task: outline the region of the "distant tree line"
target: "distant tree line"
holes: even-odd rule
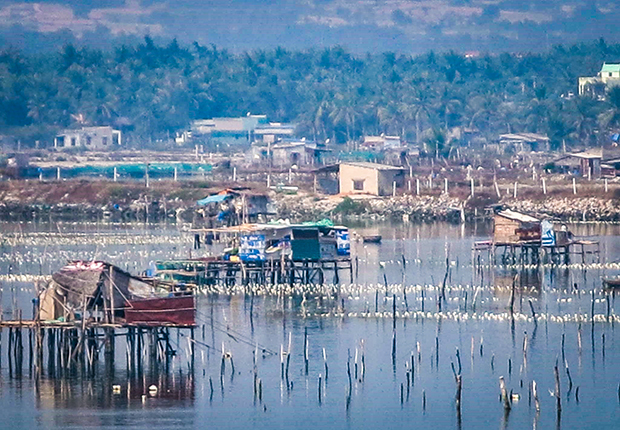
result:
[[[187,129],[193,119],[265,113],[271,121],[298,122],[300,134],[310,139],[344,143],[371,134],[399,135],[409,142],[425,142],[435,151],[446,151],[450,144],[446,138],[448,129],[458,126],[474,129],[490,139],[506,132],[535,132],[548,134],[553,146],[591,146],[605,141],[620,128],[620,90],[611,90],[605,101],[576,96],[578,76],[594,76],[604,62],[620,61],[620,45],[599,42],[555,47],[544,53],[518,53],[470,58],[455,52],[429,53],[419,56],[402,55],[389,52],[354,56],[341,47],[296,51],[281,48],[233,54],[213,46],[180,46],[175,39],[165,46],[157,46],[148,36],[141,45],[121,46],[111,51],[78,49],[69,44],[58,52],[29,57],[10,49],[0,52],[0,133],[21,138],[24,145],[33,145],[37,139],[49,146],[56,130],[77,125],[111,125],[121,128],[134,145],[144,147],[172,137],[176,131]]]

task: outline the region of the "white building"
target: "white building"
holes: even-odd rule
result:
[[[603,97],[606,89],[612,86],[620,85],[620,64],[610,64],[604,63],[599,73],[594,77],[579,77],[579,96],[587,95]]]
[[[110,149],[121,145],[121,131],[115,130],[110,126],[96,126],[94,127],[83,127],[80,129],[68,129],[57,135],[54,140],[54,147],[59,149],[78,148],[83,148],[91,150],[101,150]]]

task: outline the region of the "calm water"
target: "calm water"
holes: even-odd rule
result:
[[[27,356],[20,376],[8,366],[5,330],[0,363],[0,404],[5,428],[77,428],[102,427],[149,428],[352,428],[565,428],[619,428],[620,336],[615,323],[604,321],[608,306],[601,288],[601,277],[620,275],[619,225],[571,225],[576,234],[600,240],[600,261],[589,256],[587,265],[582,265],[580,255],[571,266],[534,268],[488,267],[487,254],[481,255],[481,270],[472,268],[472,241],[488,238],[488,224],[464,226],[434,224],[408,225],[353,226],[362,233],[384,235],[382,245],[352,244],[358,266],[352,283],[346,274],[341,285],[296,289],[297,294],[279,295],[272,290],[257,287],[253,298],[239,289],[203,294],[199,300],[199,324],[193,373],[189,364],[186,334],[173,332],[172,343],[177,352],[166,371],[147,365],[142,375],[127,372],[124,341],[117,339],[115,368],[106,367],[102,360],[93,378],[78,371],[65,378],[53,378],[47,368],[38,384],[29,371]],[[135,273],[145,269],[150,260],[188,256],[192,238],[180,234],[174,226],[71,224],[35,225],[4,224],[0,266],[4,318],[10,318],[15,303],[29,317],[34,281],[60,268],[67,259],[97,258],[111,261]],[[452,365],[458,370],[457,347],[460,357],[463,382],[461,421],[457,416],[454,400],[456,389]],[[515,395],[511,412],[506,416],[498,397],[500,375]],[[561,372],[562,414],[558,423],[555,409],[553,368],[557,360]],[[254,394],[253,357],[256,344],[267,351],[257,359],[257,374],[262,384],[262,400]],[[514,323],[506,315],[513,278],[519,272]],[[281,378],[280,348],[288,349],[290,339],[291,351],[288,380]],[[446,257],[449,263],[445,302],[440,315],[437,311],[437,299],[446,271]],[[527,387],[535,379],[542,408],[537,415]],[[221,378],[221,346],[234,357],[234,375],[229,360]],[[393,358],[393,296],[396,300],[396,350]],[[304,365],[304,330],[308,333],[308,371]],[[406,387],[412,352],[414,366],[412,386]],[[593,295],[597,323],[589,322]],[[536,325],[531,317],[529,299],[540,319]],[[612,318],[616,315],[613,295],[608,302]],[[326,352],[329,373],[326,380],[322,350]],[[155,396],[148,395],[148,386],[155,384],[159,389]],[[322,379],[322,398],[318,396],[319,374]],[[570,393],[566,365],[573,381]],[[112,385],[121,385],[120,394],[114,392]],[[351,368],[351,391],[346,362]],[[527,337],[527,354],[522,352]]]

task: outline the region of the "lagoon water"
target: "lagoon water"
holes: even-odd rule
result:
[[[342,285],[293,290],[298,294],[275,294],[273,289],[255,288],[253,297],[240,288],[206,292],[199,297],[197,345],[191,372],[186,334],[173,331],[172,342],[177,352],[166,369],[151,367],[146,359],[143,373],[128,372],[123,339],[117,339],[115,367],[106,366],[102,357],[94,376],[87,376],[78,369],[61,378],[46,368],[37,382],[29,368],[27,356],[21,370],[9,367],[5,332],[0,353],[0,404],[3,428],[121,428],[130,429],[223,428],[506,428],[620,429],[620,331],[617,322],[606,321],[608,302],[611,321],[616,319],[615,295],[605,296],[600,278],[620,274],[620,226],[597,224],[570,225],[573,233],[600,241],[600,255],[587,255],[587,265],[576,254],[568,267],[489,267],[487,253],[481,254],[479,269],[472,254],[472,242],[488,238],[489,224],[453,225],[438,223],[420,225],[404,224],[351,225],[359,234],[382,234],[382,244],[353,243],[354,280],[341,276]],[[4,319],[10,318],[14,302],[30,318],[34,281],[60,268],[67,260],[96,258],[109,261],[135,273],[146,269],[150,260],[190,256],[191,238],[172,225],[42,224],[7,223],[2,226],[0,273]],[[506,414],[498,396],[500,375],[514,395],[511,412]],[[560,418],[556,415],[553,368],[557,361],[560,373],[562,406]],[[457,414],[455,403],[456,386],[452,368],[460,367],[463,381],[461,415]],[[288,381],[281,377],[280,348],[287,348],[291,345]],[[509,318],[510,286],[518,273],[514,319]],[[262,396],[255,395],[253,357],[257,343],[260,349],[256,365]],[[439,314],[437,300],[446,271],[446,258],[449,270],[446,279],[446,300]],[[234,374],[229,359],[221,378],[221,348],[233,355]],[[535,379],[541,408],[537,414],[529,387]],[[308,333],[308,370],[304,363],[304,331]],[[406,384],[413,354],[413,383]],[[392,312],[395,298],[398,315],[394,331]],[[539,319],[536,324],[531,316],[530,299]],[[150,384],[159,387],[156,395],[148,394]],[[323,347],[327,356],[328,372],[325,376]],[[596,317],[591,323],[592,293]],[[112,385],[121,385],[120,393],[115,393]],[[397,348],[392,356],[394,332]],[[321,399],[317,391],[321,375]]]

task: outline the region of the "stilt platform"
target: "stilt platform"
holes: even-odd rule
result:
[[[321,284],[327,281],[330,274],[334,283],[339,283],[342,275],[342,271],[348,272],[349,278],[353,282],[353,271],[352,262],[350,256],[331,259],[309,260],[293,260],[288,258],[272,259],[264,261],[233,261],[216,259],[199,259],[172,261],[163,263],[170,268],[158,269],[158,275],[167,281],[182,282],[200,288],[201,286],[218,285],[232,286],[238,284],[244,285],[257,284],[293,284],[297,283],[308,284],[316,283]]]
[[[581,263],[586,263],[587,256],[593,256],[595,261],[600,261],[600,245],[598,241],[586,240],[573,240],[563,244],[548,246],[542,246],[541,241],[496,242],[488,241],[483,241],[475,242],[472,248],[474,255],[474,261],[479,261],[479,257],[481,253],[487,251],[490,264],[497,264],[498,256],[500,264],[511,265],[518,265],[533,264],[538,265],[542,263],[561,264],[570,264],[571,260],[571,255],[576,255],[581,257]]]

